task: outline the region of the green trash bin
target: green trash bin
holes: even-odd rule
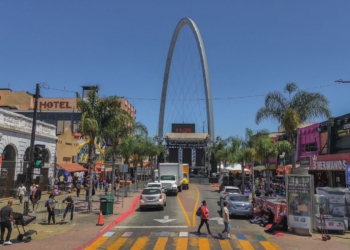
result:
[[[100,210],[102,211],[102,215],[106,215],[113,214],[114,202],[114,197],[107,196],[109,197],[101,197],[100,200]]]

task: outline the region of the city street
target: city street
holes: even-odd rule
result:
[[[219,199],[219,191],[210,185],[195,185],[191,184],[189,190],[184,190],[177,196],[167,196],[167,205],[163,211],[155,209],[149,209],[145,211],[140,211],[138,209],[128,218],[108,232],[87,249],[194,249],[282,249],[270,240],[271,236],[264,233],[262,228],[256,225],[250,224],[246,217],[236,217],[231,220],[232,230],[232,240],[220,240],[217,234],[223,230],[223,224],[218,203]],[[208,208],[210,212],[210,229],[214,236],[208,235],[205,225],[202,228],[200,237],[196,233],[200,220],[195,213],[202,200],[208,201]]]

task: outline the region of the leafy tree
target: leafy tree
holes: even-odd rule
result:
[[[102,129],[103,128],[107,127],[115,115],[115,110],[118,105],[118,99],[115,97],[111,97],[100,100],[98,97],[98,93],[99,87],[95,86],[88,94],[87,100],[82,99],[78,93],[76,95],[77,100],[77,104],[80,110],[82,115],[81,120],[78,125],[79,129],[85,137],[90,139],[89,144],[89,155],[88,160],[89,170],[89,194],[88,211],[91,212],[92,206],[93,174],[95,168],[96,158],[96,153],[95,142],[99,143],[99,142],[103,141],[102,134],[103,136]]]
[[[331,116],[331,112],[329,108],[329,102],[323,94],[317,93],[312,93],[307,91],[299,90],[297,84],[293,83],[287,83],[283,91],[289,95],[286,98],[282,93],[277,91],[268,93],[265,99],[265,106],[259,109],[256,115],[256,123],[258,124],[265,119],[273,119],[278,121],[284,128],[288,136],[288,140],[292,146],[292,165],[295,169],[295,160],[297,141],[297,134],[296,132],[300,124],[312,119],[324,116],[328,118]]]

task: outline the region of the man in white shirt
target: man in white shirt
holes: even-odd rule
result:
[[[219,235],[222,240],[223,239],[223,235],[226,233],[228,239],[232,239],[229,233],[231,229],[230,221],[229,220],[229,215],[228,204],[225,200],[223,203],[223,210],[222,212],[224,224],[225,227],[221,234],[220,232]]]
[[[26,192],[26,188],[23,183],[22,183],[18,189],[17,193],[18,197],[19,195],[20,205],[22,205],[23,197],[25,196]]]

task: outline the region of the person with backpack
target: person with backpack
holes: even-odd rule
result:
[[[200,215],[199,215],[201,219],[201,222],[198,228],[197,233],[198,235],[202,234],[200,232],[200,230],[204,223],[205,223],[207,228],[208,234],[212,235],[211,231],[210,230],[208,220],[209,222],[209,211],[207,207],[207,203],[206,200],[203,200],[202,202],[202,206],[198,209],[200,211]],[[197,216],[199,213],[197,210]]]
[[[66,209],[64,213],[63,217],[61,221],[63,222],[65,219],[67,212],[70,211],[71,215],[70,219],[70,223],[72,223],[73,219],[74,209],[74,201],[71,195],[68,195],[65,199],[61,200],[63,201],[61,202],[66,204]]]

